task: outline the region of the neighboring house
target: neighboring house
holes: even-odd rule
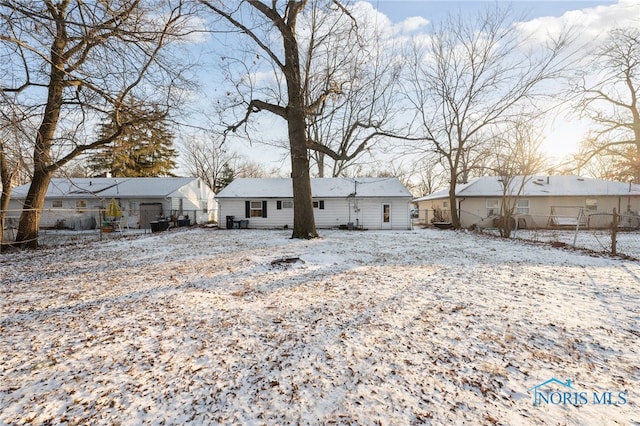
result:
[[[410,229],[409,209],[412,196],[403,184],[396,178],[311,178],[311,184],[316,228],[399,229]],[[293,197],[292,180],[287,178],[270,178],[260,179],[244,178],[235,180],[217,195],[220,227],[280,228],[293,227]]]
[[[596,228],[609,226],[614,207],[621,216],[620,221],[622,226],[636,227],[640,226],[640,185],[628,183],[607,181],[576,176],[525,176],[525,186],[516,198],[523,177],[514,178],[508,192],[515,200],[514,214],[519,228],[574,227],[578,225]],[[501,178],[497,176],[475,178],[468,183],[458,185],[456,189],[456,200],[462,227],[492,227],[501,213],[503,187]],[[447,189],[413,200],[418,205],[420,222],[425,224],[450,220],[450,202]]]
[[[215,210],[214,194],[201,179],[190,177],[179,178],[173,177],[141,178],[118,177],[120,178],[53,178],[48,188],[40,221],[40,227],[62,227],[79,230],[95,228],[113,198],[122,209],[122,222],[132,228],[150,228],[150,222],[162,217],[170,217],[181,218],[185,224],[187,215],[191,224],[197,223],[202,224],[216,219]],[[13,188],[8,216],[17,221],[29,188],[29,184]]]

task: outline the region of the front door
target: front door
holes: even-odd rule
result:
[[[390,204],[383,204],[382,207],[382,222],[381,229],[391,229],[391,208]]]

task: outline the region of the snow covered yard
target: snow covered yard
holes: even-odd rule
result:
[[[191,229],[98,243],[0,255],[0,424],[231,424],[640,424],[640,265],[636,262],[594,257],[559,249],[456,232],[432,230],[363,232],[323,231],[321,240],[303,241],[288,240],[289,231]],[[535,386],[552,378],[571,381],[571,391],[550,389],[551,403],[534,404]],[[611,405],[591,398],[612,391]],[[552,403],[554,395],[570,394],[568,403]],[[302,262],[271,262],[297,256]]]
[[[555,230],[541,229],[539,230],[518,230],[512,234],[512,238],[536,242],[557,242],[565,244],[570,247],[574,247],[574,242],[576,248],[589,250],[597,253],[610,254],[612,250],[612,239],[610,230],[601,230],[597,229],[593,230],[587,229],[580,230],[577,234],[574,230]],[[617,253],[635,259],[640,259],[640,232],[636,231],[621,231],[617,233]],[[488,234],[499,236],[499,231],[483,230]]]

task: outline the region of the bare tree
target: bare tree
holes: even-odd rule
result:
[[[344,15],[329,14],[317,7],[310,10],[308,38],[304,40],[305,67],[304,72],[307,104],[320,100],[314,113],[307,119],[312,161],[317,169],[318,176],[322,177],[328,172],[333,177],[342,175],[347,167],[355,163],[377,143],[395,137],[406,137],[406,129],[399,129],[396,119],[400,112],[399,79],[403,63],[394,39],[386,36],[383,29],[375,27],[367,20],[367,16],[360,16],[360,9],[352,8],[346,20]]]
[[[514,114],[518,114],[518,104],[530,103],[541,93],[536,90],[545,81],[556,78],[566,64],[562,62],[561,54],[566,41],[565,35],[542,46],[527,47],[529,41],[522,39],[510,17],[509,10],[489,9],[474,19],[465,19],[461,16],[451,17],[434,30],[428,39],[422,38],[415,41],[410,60],[407,94],[417,113],[416,121],[429,142],[421,149],[437,154],[449,175],[449,193],[452,225],[456,228],[460,227],[459,214],[455,200],[457,183],[466,180],[472,164],[483,163],[484,148],[490,139],[489,127],[508,120]]]
[[[182,145],[182,162],[188,173],[201,179],[216,193],[220,191],[224,186],[221,182],[226,178],[225,173],[228,168],[234,169],[239,157],[236,153],[231,152],[226,148],[224,138],[211,135],[204,139],[193,136],[187,139]]]
[[[236,178],[261,178],[278,175],[277,173],[268,171],[262,166],[227,148],[230,142],[221,135],[211,134],[205,139],[192,136],[183,143],[181,159],[183,166],[189,174],[201,178],[216,194]]]
[[[110,142],[135,121],[157,120],[158,107],[165,113],[173,101],[179,100],[178,93],[170,91],[180,82],[180,65],[162,52],[181,35],[185,21],[185,6],[181,0],[146,1],[136,0],[72,2],[68,0],[35,2],[26,1],[0,1],[0,87],[3,92],[18,94],[38,107],[41,121],[34,135],[33,176],[19,224],[16,244],[25,247],[37,247],[38,212],[42,209],[47,188],[53,172],[83,153]],[[92,138],[93,125],[110,113],[114,113],[117,125],[113,134],[96,140]],[[130,95],[146,101],[137,107],[137,115],[124,114],[127,103],[122,101]]]
[[[11,195],[13,186],[21,184],[28,178],[29,163],[26,154],[28,147],[23,143],[32,131],[30,124],[30,118],[27,111],[23,111],[20,106],[0,94],[3,100],[0,112],[0,195],[0,242],[2,242]]]
[[[247,90],[239,95],[245,110],[244,117],[228,128],[235,131],[246,125],[252,114],[262,111],[268,111],[286,120],[291,166],[294,201],[294,220],[292,238],[317,238],[311,193],[309,150],[313,144],[307,134],[307,119],[318,111],[319,106],[324,99],[339,92],[339,88],[330,82],[322,86],[313,99],[309,97],[308,82],[304,74],[305,64],[313,55],[312,51],[301,54],[300,37],[298,33],[298,22],[304,12],[321,4],[331,6],[332,13],[341,14],[349,18],[349,13],[338,0],[328,1],[293,0],[264,2],[257,0],[244,0],[225,7],[218,1],[201,0],[209,9],[249,39],[254,49],[252,55],[233,61],[245,69],[243,75],[235,80],[235,88]],[[261,62],[263,58],[267,60],[273,75],[272,85],[259,89],[246,71],[253,62]],[[332,27],[313,31],[313,38],[321,40],[327,37],[322,32]],[[312,41],[309,46],[316,47]],[[260,92],[265,98],[259,98]]]
[[[448,183],[446,170],[443,169],[438,158],[434,155],[430,156],[422,156],[421,160],[416,162],[414,168],[412,188],[418,197],[434,193],[447,187]]]
[[[516,224],[518,203],[526,184],[532,179],[534,174],[544,170],[547,165],[547,159],[540,149],[543,139],[537,131],[542,126],[536,126],[536,121],[524,114],[516,122],[502,127],[501,133],[496,134],[490,147],[492,165],[488,166],[498,178],[502,192],[500,210],[500,215],[497,225],[502,237],[509,238]]]
[[[640,109],[638,103],[640,92],[640,30],[635,27],[613,29],[606,40],[590,59],[588,72],[584,72],[579,75],[574,90],[582,96],[579,105],[583,116],[592,122],[594,129],[581,148],[580,164],[584,165],[596,157],[602,157],[604,162],[616,162],[623,173],[616,173],[619,179],[633,179],[636,183],[640,183]],[[598,81],[590,82],[596,74]]]
[[[566,169],[570,171],[568,174],[576,174],[580,175],[585,174],[594,178],[613,181],[628,182],[635,182],[638,169],[640,169],[640,165],[635,158],[635,147],[630,145],[623,149],[622,148],[616,149],[616,154],[606,154],[603,152],[593,155],[593,145],[586,143],[582,143],[578,152],[566,166]]]

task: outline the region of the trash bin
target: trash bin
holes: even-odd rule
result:
[[[247,220],[240,220],[239,223],[239,228],[242,229],[248,229],[248,225],[249,221]]]
[[[150,223],[151,231],[152,233],[166,231],[169,227],[170,222],[167,220],[158,220],[156,221],[151,221]]]
[[[234,216],[226,216],[226,229],[233,229],[234,221]]]
[[[184,219],[178,219],[178,226],[181,227],[185,227],[190,226],[190,219],[186,218]]]

